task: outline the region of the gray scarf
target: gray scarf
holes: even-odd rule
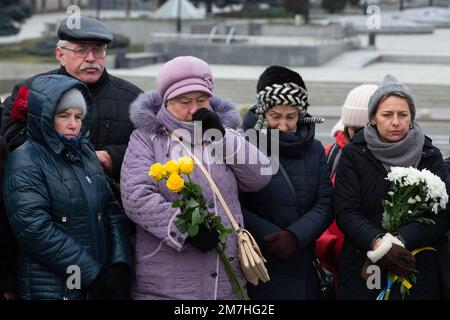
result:
[[[425,139],[423,132],[417,123],[413,122],[413,127],[408,132],[405,138],[397,142],[383,142],[380,138],[376,129],[369,122],[364,129],[364,136],[369,150],[371,151],[375,158],[379,160],[387,171],[389,172],[392,166],[398,166],[407,167],[411,166],[417,168],[422,156],[422,151]]]

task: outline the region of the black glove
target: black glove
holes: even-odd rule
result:
[[[129,269],[127,265],[123,263],[118,263],[110,266],[104,273],[100,273],[95,279],[90,286],[88,290],[90,294],[92,299],[97,300],[105,299],[104,300],[121,298],[125,299],[128,295],[130,287],[130,280]]]
[[[203,252],[206,252],[214,249],[217,245],[219,241],[219,234],[216,230],[212,230],[208,229],[205,227],[200,227],[198,233],[193,237],[189,237],[186,241],[198,249]]]
[[[225,134],[225,130],[221,123],[219,116],[214,112],[205,108],[199,108],[192,116],[193,121],[201,121],[202,123],[202,133],[205,133],[206,130],[211,129],[216,129],[222,132],[222,138]],[[216,137],[215,138],[217,139],[210,138],[213,140],[221,140]]]
[[[406,249],[398,245],[393,243],[391,249],[377,262],[379,266],[383,269],[389,270],[398,276],[401,277],[405,276],[415,271],[415,257]]]

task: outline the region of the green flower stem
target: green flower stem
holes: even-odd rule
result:
[[[389,300],[390,298],[391,289],[395,282],[394,283],[394,279],[395,275],[393,273],[389,272],[388,275],[388,286],[384,297],[383,300]]]
[[[217,251],[221,260],[223,264],[234,293],[235,293],[236,298],[239,300],[250,300],[250,299],[246,291],[240,284],[237,278],[231,265],[226,257],[223,252],[218,249],[217,250]]]
[[[391,289],[387,289],[384,297],[384,300],[389,300],[390,299],[390,295]]]

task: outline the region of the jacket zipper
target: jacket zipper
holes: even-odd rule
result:
[[[89,203],[85,188],[83,184],[87,182],[88,184],[92,184],[92,180],[89,176],[89,174],[85,168],[83,163],[82,162],[82,166],[84,178],[85,179],[81,179],[80,183],[82,187],[83,194],[88,210],[87,214],[88,214],[90,222],[91,231],[93,235],[94,243],[94,245],[97,257],[100,257],[100,253],[98,241],[97,236],[95,230],[95,223],[94,218],[93,218],[91,213],[92,211],[91,204]],[[72,168],[72,169],[77,177],[78,177],[73,167]]]

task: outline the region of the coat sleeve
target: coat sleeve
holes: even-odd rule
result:
[[[4,211],[3,200],[0,200],[0,296],[5,292],[13,292],[15,293],[17,289],[15,283],[17,276],[16,272],[17,266],[17,245],[12,232],[10,228],[9,222]]]
[[[433,244],[437,240],[445,235],[449,228],[450,206],[448,203],[446,209],[441,211],[437,214],[431,213],[429,217],[431,219],[436,223],[432,224],[426,224],[414,221],[408,223],[399,227],[398,232],[405,243],[406,248],[410,250]],[[446,185],[447,193],[449,195],[450,189],[449,176],[442,159],[442,155],[438,155],[433,163],[432,167],[427,169],[439,176]]]
[[[50,215],[50,199],[42,171],[33,164],[31,159],[21,159],[22,164],[24,160],[31,164],[27,166],[14,166],[14,162],[18,160],[13,153],[7,163],[12,165],[7,167],[4,182],[5,204],[10,223],[18,243],[20,250],[65,280],[67,276],[67,267],[71,265],[77,265],[82,273],[81,281],[82,287],[88,287],[100,271],[101,265],[78,241],[58,228]]]
[[[185,240],[187,236],[186,233],[181,233],[174,223],[176,216],[180,213],[179,209],[172,208],[172,202],[164,198],[159,192],[158,182],[151,178],[148,174],[151,165],[155,163],[153,144],[150,137],[142,132],[140,128],[133,132],[125,155],[121,173],[121,193],[123,206],[127,216],[141,228],[155,237],[161,239],[169,246],[178,251],[182,251]]]
[[[3,198],[3,187],[0,183],[0,296],[5,292],[16,292],[17,288],[14,284],[17,277],[16,271],[17,267],[16,263],[17,261],[17,245],[6,214]],[[1,135],[0,137],[0,182],[3,180],[5,166],[8,153],[8,149],[5,141]]]
[[[246,192],[257,192],[270,182],[272,175],[272,171],[270,159],[263,154],[259,149],[235,131],[227,128],[224,140],[225,142],[224,161],[233,171],[238,183],[239,191]]]
[[[334,205],[337,224],[339,228],[343,233],[345,237],[352,241],[358,247],[362,250],[367,251],[371,251],[371,243],[376,236],[382,234],[383,230],[370,222],[364,215],[362,211],[362,203],[359,177],[355,167],[355,161],[352,157],[350,147],[345,147],[342,152],[336,171],[336,175],[334,189]]]
[[[325,156],[324,150],[322,146],[320,146],[319,167],[319,180],[318,187],[316,191],[315,202],[311,209],[306,212],[296,221],[286,228],[288,230],[292,232],[296,235],[298,242],[298,251],[302,251],[311,245],[326,229],[331,223],[334,217],[332,209],[333,201],[332,185],[329,176],[329,171]]]
[[[129,115],[129,109],[130,105],[142,92],[142,90],[126,80],[113,76],[109,74],[110,82],[115,89],[114,92],[117,99],[117,103],[120,109],[127,109]],[[111,177],[118,182],[120,179],[121,167],[127,147],[127,143],[122,144],[109,144],[102,147],[110,155],[113,167]],[[127,142],[133,131],[133,125],[128,116],[120,116],[120,121],[129,123],[129,129],[123,130],[119,133],[122,139],[126,137]],[[105,140],[104,143],[109,143],[112,141]]]
[[[252,235],[255,239],[259,246],[263,249],[267,250],[271,243],[264,241],[264,237],[270,234],[277,232],[281,230],[278,226],[272,223],[268,220],[262,218],[255,213],[248,209],[242,206],[242,210],[244,221],[244,227],[248,230],[250,230]]]
[[[448,175],[450,175],[450,157],[447,157],[444,161],[445,165]]]
[[[111,265],[117,263],[126,263],[132,270],[133,266],[131,258],[130,245],[128,241],[129,237],[129,222],[123,211],[119,205],[108,183],[105,183],[107,190],[108,199],[106,213],[106,221],[108,233],[111,245],[111,255],[109,264]]]
[[[122,145],[109,145],[104,147],[104,150],[107,151],[111,158],[113,170],[112,173],[112,178],[119,180],[121,169],[121,167],[127,147],[126,143]]]

